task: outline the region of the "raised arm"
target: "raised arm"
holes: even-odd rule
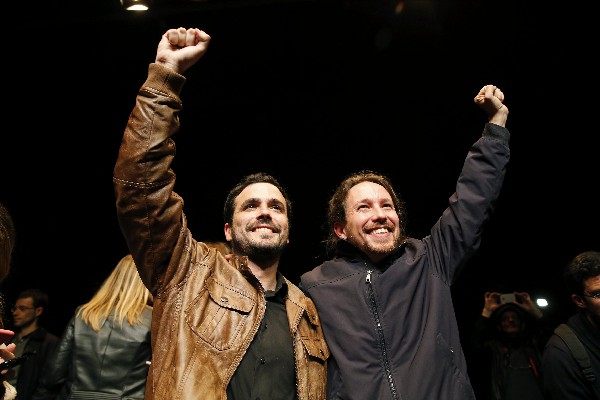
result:
[[[431,249],[437,254],[431,259],[441,261],[433,266],[441,276],[446,276],[449,284],[453,283],[462,268],[479,247],[484,226],[493,212],[502,187],[508,162],[510,158],[510,150],[509,145],[510,133],[505,127],[509,111],[504,102],[504,93],[494,85],[484,85],[474,98],[474,102],[487,114],[488,121],[485,125],[481,137],[471,146],[458,179],[455,192],[449,199],[449,206],[431,230]]]
[[[174,192],[175,174],[170,167],[175,155],[175,145],[172,138],[180,129],[179,113],[182,108],[180,95],[186,79],[182,74],[193,65],[206,53],[211,37],[199,29],[176,28],[167,30],[158,44],[155,62],[149,65],[147,78],[139,90],[122,139],[118,157],[115,165],[113,179],[116,196],[116,206],[121,230],[140,273],[141,278],[154,296],[161,286],[181,280],[186,271],[177,270],[178,261],[172,262],[174,257],[181,257],[183,254],[172,254],[178,241],[186,240],[183,233],[187,232],[182,199]]]

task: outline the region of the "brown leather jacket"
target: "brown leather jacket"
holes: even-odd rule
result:
[[[230,263],[217,251],[192,238],[183,211],[183,200],[173,191],[175,176],[170,167],[176,149],[171,138],[179,129],[178,113],[182,106],[179,95],[185,81],[184,77],[157,64],[150,64],[148,78],[139,91],[136,102],[125,130],[114,172],[116,203],[120,226],[143,280],[155,297],[151,332],[153,357],[146,388],[146,399],[226,399],[226,387],[257,331],[265,312],[266,303],[261,285],[248,269],[246,257],[235,257]],[[296,286],[286,279],[289,294],[285,302],[295,352],[297,392],[299,400],[325,399],[326,381],[326,362],[329,354],[314,303]]]

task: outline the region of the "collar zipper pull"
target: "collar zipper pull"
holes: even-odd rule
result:
[[[371,283],[371,274],[372,270],[368,270],[367,273],[366,279],[366,283],[369,284]]]

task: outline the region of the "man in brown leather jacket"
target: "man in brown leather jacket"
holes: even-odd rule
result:
[[[225,236],[232,246],[233,256],[229,260],[215,249],[195,240],[188,229],[182,199],[174,192],[175,176],[170,166],[176,151],[172,137],[179,129],[178,114],[182,107],[180,95],[185,79],[182,74],[204,56],[211,37],[199,29],[168,29],[159,43],[155,63],[150,64],[147,80],[139,90],[136,103],[125,130],[114,172],[117,211],[121,229],[143,280],[154,296],[152,331],[153,358],[147,381],[146,399],[325,399],[327,347],[314,303],[278,272],[279,259],[288,242],[291,203],[283,187],[272,176],[260,173],[247,176],[229,192],[224,206]]]

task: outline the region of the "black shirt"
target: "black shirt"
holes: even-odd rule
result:
[[[234,400],[297,400],[294,351],[285,306],[285,299],[287,295],[287,287],[282,275],[278,272],[276,291],[266,291],[265,296],[267,301],[266,312],[259,329],[231,380],[227,389],[227,398]]]

